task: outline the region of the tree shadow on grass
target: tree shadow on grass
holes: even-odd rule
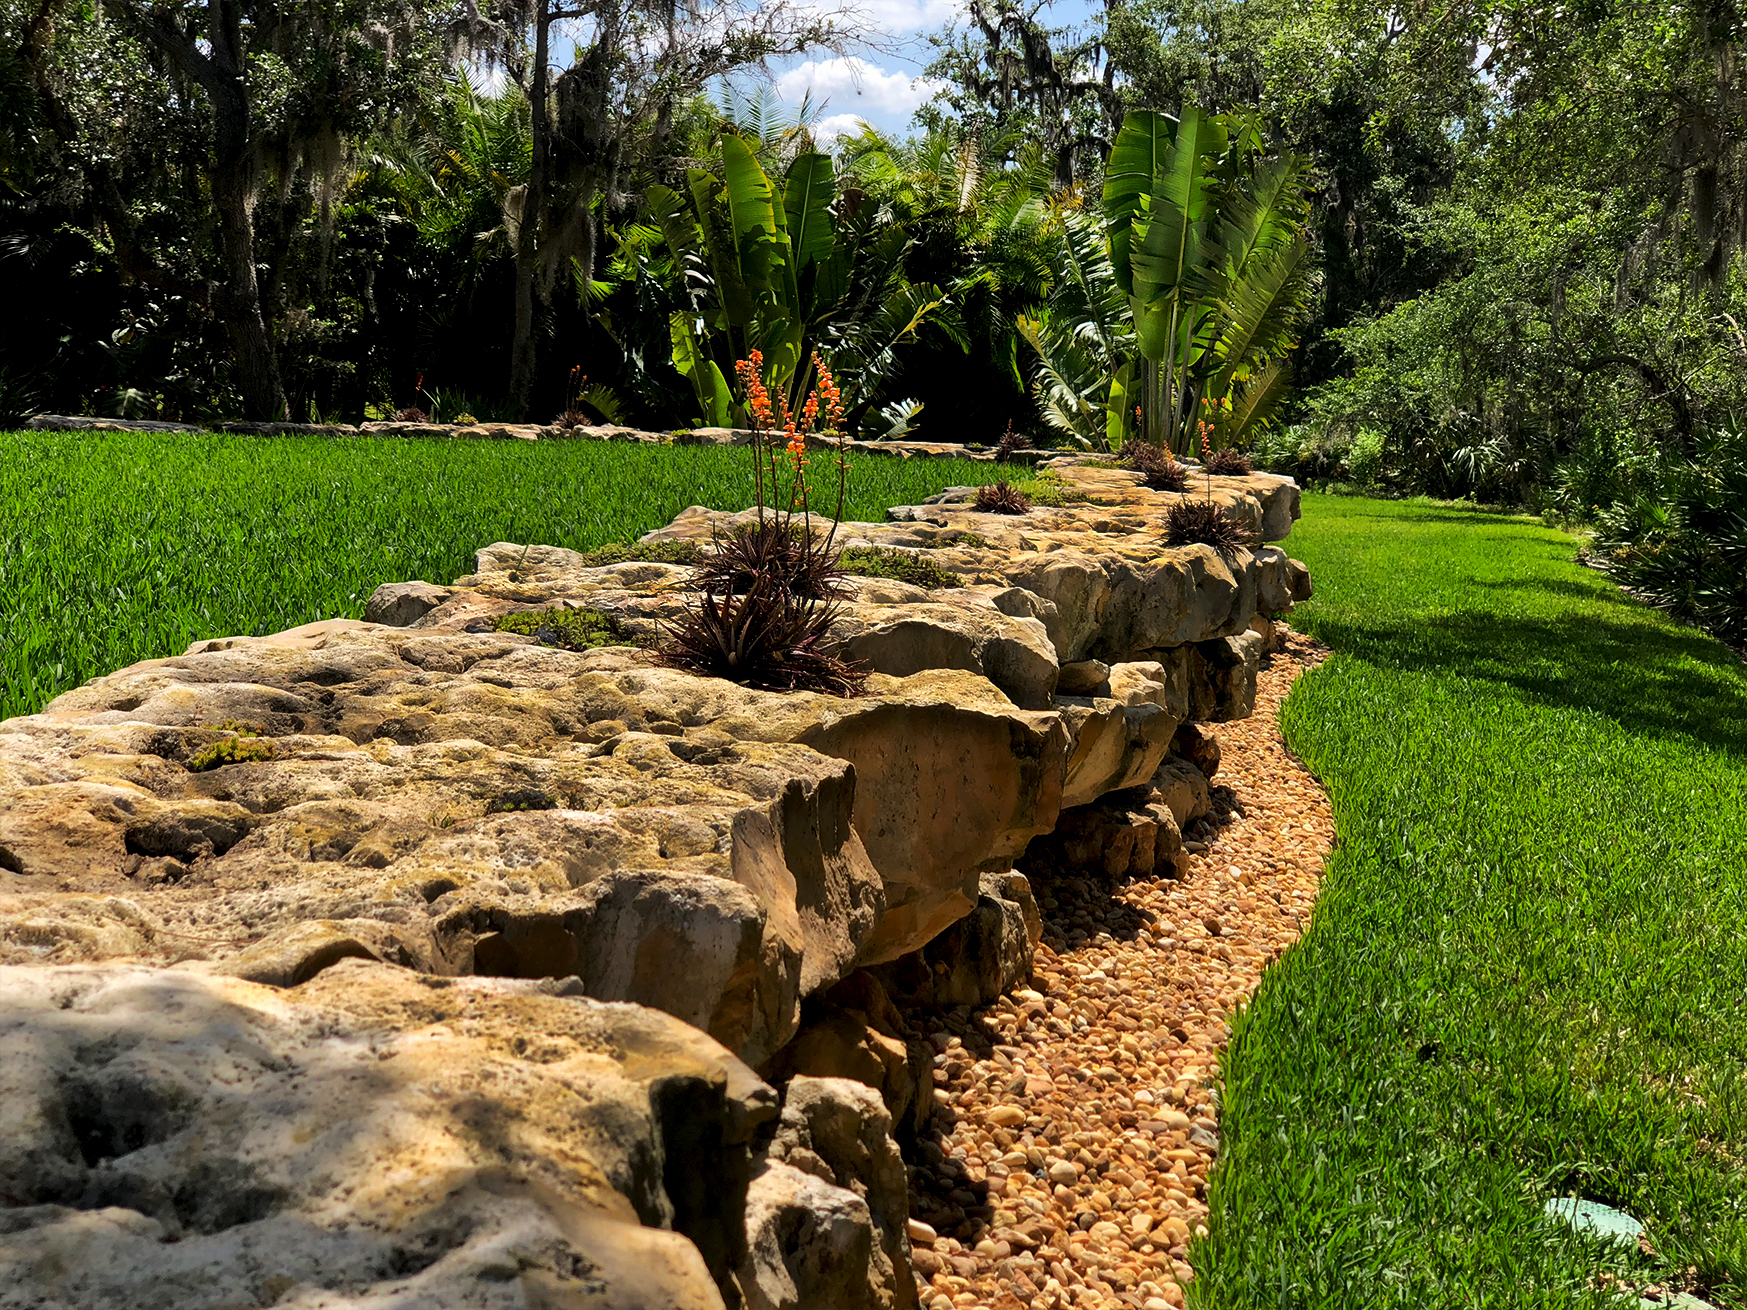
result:
[[[1467,610],[1453,614],[1408,618],[1390,625],[1338,614],[1325,616],[1315,625],[1317,637],[1343,653],[1383,667],[1477,678],[1513,687],[1532,702],[1601,714],[1637,733],[1682,738],[1747,758],[1747,681],[1738,658],[1721,645],[1695,632],[1673,629],[1652,621],[1647,612],[1631,618],[1569,612],[1545,617]],[[1576,583],[1484,584],[1501,589],[1514,585],[1567,593]]]
[[[1648,607],[1626,595],[1601,575],[1596,574],[1593,581],[1542,578],[1529,581],[1517,579],[1470,579],[1466,584],[1480,590],[1523,593],[1546,592],[1568,597],[1586,603],[1598,602],[1644,612]]]

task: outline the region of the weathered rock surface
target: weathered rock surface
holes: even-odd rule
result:
[[[950,926],[921,949],[874,970],[889,994],[903,1005],[933,1007],[986,1004],[1030,977],[1033,949],[1042,932],[1042,920],[1027,878],[1019,872],[985,873],[980,883],[978,899],[971,913]]]
[[[450,599],[453,594],[449,588],[440,587],[421,581],[385,584],[377,588],[367,603],[365,617],[366,622],[395,626],[407,626]]]
[[[754,1177],[748,1198],[748,1256],[740,1276],[748,1307],[758,1310],[804,1310],[826,1306],[868,1310],[908,1310],[916,1304],[907,1233],[908,1187],[904,1162],[891,1135],[891,1120],[877,1093],[856,1080],[795,1076],[786,1087],[780,1123],[761,1173]]]
[[[1072,738],[1060,804],[1065,808],[1086,804],[1107,793],[1146,783],[1168,751],[1179,720],[1152,701],[1128,706],[1112,699],[1061,697],[1056,704]]]
[[[702,681],[652,670],[588,673],[588,658],[507,637],[357,627],[332,633],[313,650],[246,642],[104,678],[0,730],[0,780],[10,800],[0,820],[0,954],[14,962],[126,957],[161,962],[194,957],[260,980],[294,984],[336,959],[363,953],[440,974],[579,975],[599,998],[642,1001],[681,1014],[755,1061],[793,1034],[801,996],[847,973],[872,935],[884,904],[881,879],[852,825],[855,789],[849,767],[803,746],[682,728],[643,674],[685,685]],[[229,736],[207,725],[253,721],[270,757],[191,773],[198,752]],[[592,653],[608,670],[626,654]]]
[[[980,676],[947,670],[876,682],[860,700],[762,693],[661,668],[623,647],[577,653],[541,647],[522,636],[351,625],[289,641],[243,639],[101,679],[0,730],[0,780],[10,799],[0,821],[0,948],[10,960],[249,958],[236,967],[256,978],[293,982],[338,957],[366,953],[434,972],[583,977],[593,995],[660,1005],[695,1021],[751,1060],[762,1060],[792,1035],[800,998],[864,963],[914,950],[972,906],[980,871],[1006,865],[1054,822],[1064,785],[1067,737],[1059,714],[1019,710]],[[191,773],[198,752],[228,739],[225,721],[253,723],[271,757]],[[388,928],[311,929],[310,923],[362,920]],[[681,959],[697,965],[682,987],[668,973]]]
[[[719,1223],[720,1203],[692,1182],[701,1177],[731,1200],[746,1195],[754,1140],[777,1111],[775,1094],[724,1049],[691,1027],[652,1010],[563,995],[550,983],[434,979],[373,962],[348,961],[291,993],[185,971],[119,966],[0,969],[0,1194],[0,1305],[187,1310],[261,1304],[336,1307],[722,1307],[721,1287],[744,1256],[742,1230]]]
[[[1190,648],[1188,667],[1190,717],[1203,722],[1227,722],[1248,718],[1254,711],[1259,663],[1264,643],[1262,634],[1247,629],[1239,635],[1196,644]]]

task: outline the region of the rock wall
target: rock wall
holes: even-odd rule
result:
[[[1166,546],[1158,525],[1170,501],[1125,472],[1069,463],[1057,471],[1085,500],[1014,517],[979,514],[964,491],[841,530],[840,540],[928,554],[965,583],[944,591],[855,578],[836,636],[874,671],[864,698],[758,691],[661,667],[631,645],[572,652],[492,628],[510,610],[587,606],[650,636],[683,605],[689,568],[641,561],[598,567],[562,548],[494,544],[452,585],[392,584],[372,598],[368,622],[334,620],[263,638],[223,638],[98,679],[0,730],[0,1263],[0,1305],[912,1306],[902,1159],[934,1109],[930,1049],[907,1024],[905,1008],[982,1004],[1026,981],[1041,926],[1029,879],[1122,878],[1174,867],[1218,760],[1195,723],[1247,716],[1273,620],[1309,594],[1308,573],[1280,550]],[[1298,511],[1295,486],[1261,475],[1212,481],[1210,493],[1269,540],[1284,537]],[[706,541],[735,517],[692,509],[654,537]]]

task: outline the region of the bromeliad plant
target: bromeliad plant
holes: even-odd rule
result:
[[[845,696],[860,694],[868,671],[839,657],[830,630],[838,615],[844,575],[834,543],[848,484],[848,455],[841,392],[827,364],[815,353],[810,363],[817,382],[796,413],[781,390],[773,394],[766,379],[762,354],[756,350],[733,366],[752,433],[757,519],[716,542],[715,550],[700,561],[694,576],[697,602],[670,627],[665,659],[676,666],[753,686],[784,690],[814,690]],[[806,435],[822,419],[827,436],[833,436],[839,488],[829,530],[822,535],[813,527]]]

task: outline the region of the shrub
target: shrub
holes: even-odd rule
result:
[[[610,617],[592,609],[547,608],[549,609],[516,611],[499,616],[494,623],[494,631],[533,636],[543,645],[577,651],[608,646],[635,644]]]
[[[1231,448],[1213,451],[1204,462],[1204,469],[1207,473],[1218,476],[1236,476],[1247,475],[1253,471],[1253,465],[1250,457],[1241,451]]]
[[[696,603],[668,627],[670,642],[660,653],[665,662],[688,670],[772,690],[814,690],[845,697],[861,693],[867,671],[836,656],[837,641],[829,631],[839,612],[834,602],[795,596],[769,577],[761,576],[745,592],[700,592]]]
[[[1166,539],[1169,545],[1207,544],[1222,552],[1253,544],[1256,536],[1249,528],[1211,500],[1187,499],[1172,505],[1166,516]]]
[[[559,414],[554,418],[552,426],[567,431],[580,426],[588,426],[590,422],[589,417],[580,411],[572,409]]]
[[[1031,500],[1004,478],[994,483],[978,487],[974,503],[977,511],[1014,515],[1024,514],[1031,509]]]
[[[1364,427],[1353,429],[1340,425],[1303,424],[1263,434],[1251,450],[1254,466],[1291,477],[1306,486],[1322,483],[1340,483],[1362,488],[1379,489],[1384,485],[1385,434],[1379,429]]]
[[[479,422],[471,413],[463,412],[456,415],[453,421],[456,426],[470,426],[475,425]]]
[[[1010,420],[1005,433],[995,447],[994,456],[997,463],[1009,463],[1015,451],[1030,448],[1030,441],[1026,436],[1015,431]]]
[[[745,594],[761,579],[767,579],[794,596],[811,599],[831,599],[841,594],[839,556],[805,524],[773,516],[755,524],[739,526],[728,536],[717,541],[714,552],[700,555],[694,582],[702,591],[718,594]]]
[[[927,589],[955,588],[962,585],[962,579],[955,573],[941,568],[921,554],[877,547],[848,547],[842,553],[838,564],[844,574],[892,579]]]
[[[1613,578],[1651,604],[1704,627],[1737,649],[1747,646],[1747,432],[1725,429],[1697,436],[1693,456],[1670,452],[1650,466],[1647,485],[1598,512],[1594,548],[1596,559]]]
[[[430,423],[430,417],[421,409],[416,406],[411,406],[399,410],[394,413],[392,421],[406,423]]]

